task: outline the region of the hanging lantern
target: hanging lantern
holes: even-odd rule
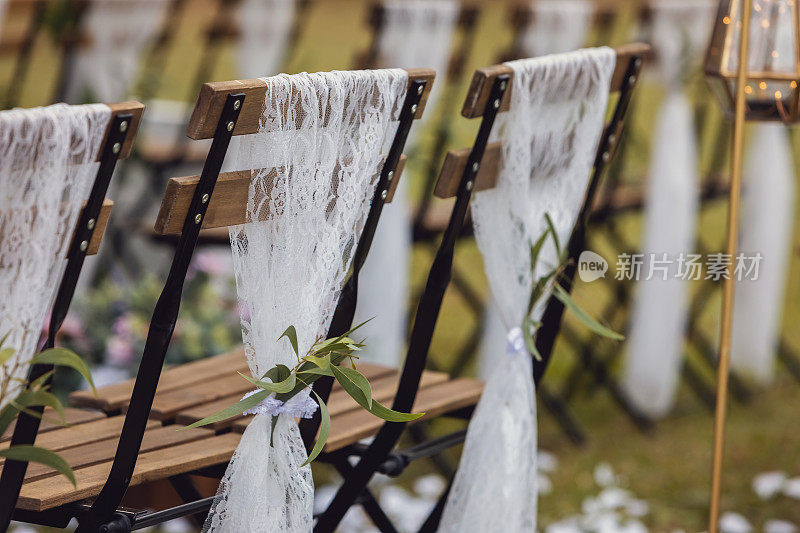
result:
[[[797,122],[800,118],[799,100],[800,66],[800,16],[797,4],[799,0],[752,0],[749,50],[747,68],[747,83],[745,87],[747,120]],[[706,57],[705,72],[727,115],[732,116],[736,91],[736,79],[739,57],[739,42],[741,37],[743,0],[721,0],[711,40]]]

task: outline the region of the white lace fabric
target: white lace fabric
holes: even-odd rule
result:
[[[408,190],[409,175],[404,173],[391,202],[384,208],[369,255],[360,276],[356,323],[373,318],[362,330],[370,342],[361,355],[366,359],[391,367],[399,367],[406,344],[407,326],[406,319],[409,297],[412,238],[411,231],[411,209]],[[461,8],[460,2],[453,0],[386,0],[382,3],[383,9],[382,26],[378,44],[378,63],[382,66],[410,68],[431,68],[443,77],[447,71]],[[406,154],[415,149],[415,134],[434,113],[443,83],[434,83],[426,107],[424,117],[412,128],[406,144]]]
[[[252,78],[275,74],[279,72],[286,58],[297,7],[297,0],[243,0],[237,5],[236,20],[241,33],[237,45],[237,62],[239,74],[242,78]]]
[[[287,340],[275,341],[290,324],[296,327],[301,355],[326,334],[366,219],[384,160],[394,136],[409,77],[403,69],[287,75],[264,78],[267,85],[265,106],[258,134],[242,138],[238,161],[239,168],[252,169],[245,224],[230,229],[245,351],[253,377],[260,377],[277,363],[293,366],[298,362]],[[249,424],[221,483],[216,500],[205,525],[207,531],[242,532],[309,532],[312,528],[313,483],[309,466],[300,467],[307,457],[295,420],[282,413],[275,431],[274,446],[270,446],[271,415],[259,414]]]
[[[531,0],[533,16],[522,35],[520,44],[522,53],[528,57],[533,57],[548,54],[565,52],[575,50],[585,45],[587,36],[596,10],[596,3],[592,0]]]
[[[535,273],[531,270],[530,247],[547,229],[545,214],[550,214],[561,243],[567,243],[582,205],[602,131],[611,78],[616,62],[615,52],[609,48],[597,48],[506,63],[514,70],[510,111],[498,116],[491,139],[502,142],[501,168],[495,188],[475,193],[472,203],[472,215],[476,238],[493,298],[507,332],[522,326],[533,284],[556,265],[556,255],[552,240],[542,249]],[[500,355],[469,426],[461,461],[444,511],[440,532],[478,532],[502,529],[510,531],[535,531],[536,523],[536,410],[531,355],[506,348],[504,342],[495,348]],[[530,316],[535,320],[541,318],[547,299],[546,294]]]
[[[685,0],[659,0],[650,4],[654,12],[650,38],[657,56],[654,72],[658,80],[668,91],[655,123],[646,194],[645,217],[642,251],[646,259],[636,288],[622,384],[630,401],[644,414],[653,418],[663,417],[672,405],[679,381],[689,300],[689,284],[677,276],[677,261],[681,253],[688,254],[694,252],[700,179],[697,158],[697,147],[692,106],[685,92],[685,81],[697,71],[707,43],[716,3],[711,1]],[[664,253],[673,262],[665,280],[661,273],[650,277],[651,259],[662,261]]]
[[[549,54],[568,52],[582,47],[586,41],[596,7],[594,0],[531,0],[531,7],[534,15],[521,35],[520,48],[525,57],[534,57]],[[491,376],[499,355],[496,347],[503,343],[508,329],[504,326],[494,302],[489,302],[486,309],[481,341],[478,374],[481,379],[488,380]]]
[[[53,106],[29,109],[17,109],[0,112],[0,338],[8,335],[3,348],[13,348],[17,352],[0,367],[0,382],[8,385],[0,401],[0,409],[20,392],[20,385],[14,378],[25,379],[28,363],[37,348],[47,312],[53,300],[65,267],[65,258],[79,213],[91,190],[99,164],[95,162],[112,112],[104,105],[69,106],[64,103]]]
[[[170,0],[92,0],[81,22],[81,30],[88,40],[87,44],[79,46],[75,50],[65,99],[72,103],[92,101],[118,102],[130,97],[135,82],[140,72],[142,57],[157,36],[165,20]]]

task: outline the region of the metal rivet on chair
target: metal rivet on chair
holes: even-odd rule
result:
[[[80,243],[80,251],[84,252],[87,250],[88,246],[88,241],[85,240]]]
[[[416,113],[418,108],[417,104],[413,104],[415,105],[412,105],[411,110],[412,114]]]
[[[480,166],[478,162],[474,162],[472,165],[472,171],[473,173],[477,173],[479,169]]]
[[[420,85],[417,90],[417,94],[420,95],[422,95],[424,91],[424,85]]]
[[[381,194],[381,199],[385,201],[388,196],[388,190],[383,190]]]
[[[616,139],[616,135],[613,133],[611,133],[608,138],[609,145],[615,143]]]
[[[118,154],[120,152],[121,148],[121,144],[119,143],[115,143],[112,147],[112,151],[114,154]]]
[[[393,179],[394,175],[394,171],[389,171],[387,175],[387,181],[391,182]]]
[[[467,191],[471,191],[473,188],[474,184],[475,183],[471,180],[465,184],[465,187]]]
[[[611,157],[609,152],[604,152],[602,155],[602,160],[604,163],[608,163],[609,162]]]
[[[205,193],[201,198],[201,203],[206,204],[210,198],[208,193]]]
[[[636,75],[632,75],[628,80],[630,85],[632,85],[636,82],[637,78]]]
[[[634,65],[636,69],[640,68],[641,64],[641,58],[636,58],[634,62]]]
[[[96,224],[96,220],[93,218],[92,218],[87,221],[87,227],[89,230],[93,230]]]
[[[202,219],[202,214],[198,213],[195,217],[195,220],[196,224],[200,224],[200,223]]]
[[[126,132],[126,131],[128,127],[128,123],[127,121],[123,121],[122,123],[121,121],[119,128],[120,132]]]
[[[503,91],[505,91],[507,87],[507,81],[502,81],[500,85],[500,89]]]
[[[235,110],[239,110],[241,106],[241,100],[236,100],[233,105],[233,109]]]
[[[231,132],[234,128],[234,123],[233,121],[229,121],[227,125],[227,131]]]
[[[494,110],[495,109],[499,109],[500,105],[500,99],[496,99],[493,103]]]

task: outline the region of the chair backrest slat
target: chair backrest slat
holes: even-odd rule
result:
[[[259,132],[259,121],[261,117],[266,96],[266,83],[260,79],[248,79],[209,83],[203,84],[187,128],[187,136],[195,140],[212,138],[223,107],[223,103],[229,94],[240,93],[246,95],[233,135],[240,135],[253,134]],[[434,70],[426,69],[406,69],[409,75],[409,79],[423,79],[428,81],[414,117],[418,119],[422,117],[435,74]]]
[[[247,223],[246,213],[243,207],[247,202],[252,175],[252,170],[221,172],[202,224],[202,229],[220,228]],[[178,235],[182,232],[183,223],[189,211],[191,202],[200,179],[200,174],[191,176],[170,178],[154,228],[155,233],[159,235]],[[395,172],[385,203],[389,203],[400,180],[407,157],[403,154]]]

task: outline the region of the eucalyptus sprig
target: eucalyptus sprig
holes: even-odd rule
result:
[[[365,321],[342,335],[327,339],[319,336],[306,354],[300,356],[296,328],[290,325],[277,340],[287,339],[297,359],[297,364],[292,368],[279,364],[270,369],[259,380],[238,372],[244,378],[260,390],[244,398],[235,404],[181,429],[203,426],[236,417],[251,409],[270,396],[282,402],[286,402],[307,388],[323,375],[336,379],[349,396],[361,407],[375,416],[390,422],[408,422],[421,417],[426,413],[403,413],[387,408],[374,399],[369,381],[356,367],[357,353],[366,345],[362,342],[356,342],[349,336],[369,321]],[[326,403],[311,389],[320,409],[321,419],[319,432],[315,444],[304,465],[310,463],[322,452],[330,431],[330,416]],[[272,416],[272,432],[274,432],[278,417]],[[349,363],[349,367],[340,365],[345,362]]]
[[[548,239],[551,239],[556,252],[557,261],[555,265],[536,281],[532,289],[522,329],[527,349],[538,361],[543,360],[536,346],[536,335],[542,323],[531,318],[531,313],[537,305],[552,289],[552,293],[567,309],[571,311],[582,324],[594,333],[603,337],[619,341],[624,340],[624,336],[604,326],[578,305],[572,298],[568,290],[561,285],[562,282],[570,282],[564,278],[564,272],[569,262],[567,256],[567,250],[562,249],[554,224],[549,214],[544,214],[547,228],[543,233],[531,246],[531,270],[535,278],[541,252]]]
[[[64,407],[58,397],[51,392],[49,379],[55,371],[50,370],[30,383],[23,379],[14,377],[19,369],[34,364],[44,364],[71,368],[83,376],[96,393],[94,384],[88,367],[81,357],[70,350],[58,347],[45,350],[36,354],[27,361],[11,360],[18,350],[4,346],[10,334],[6,334],[0,341],[0,406],[0,434],[4,433],[19,414],[24,413],[40,419],[45,417],[35,409],[39,407],[49,407],[55,410],[60,418],[51,421],[63,426],[67,425],[64,415]],[[74,473],[68,463],[59,455],[47,449],[31,445],[16,445],[0,450],[0,457],[12,460],[41,463],[54,469],[76,484]],[[14,398],[9,398],[11,391],[21,389]]]

